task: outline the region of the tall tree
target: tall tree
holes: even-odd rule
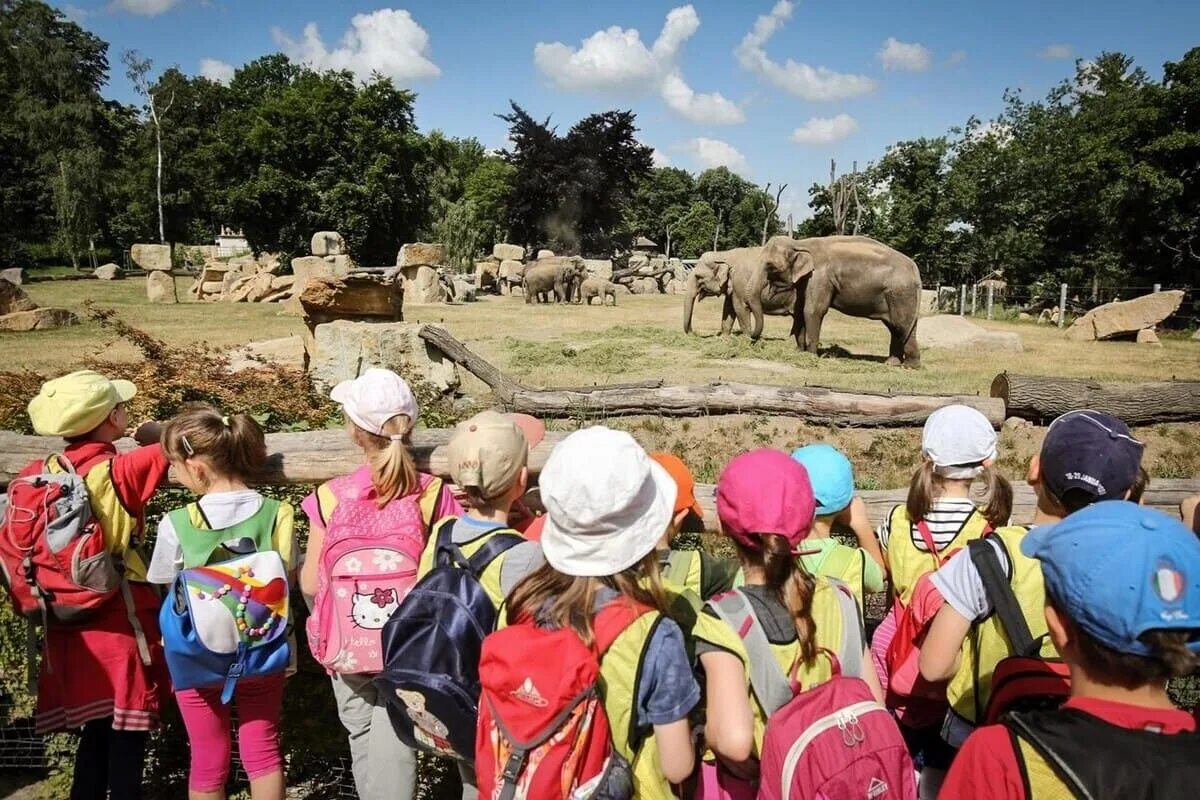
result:
[[[141,58],[137,51],[131,50],[123,53],[122,60],[126,67],[127,76],[144,101],[144,105],[154,128],[156,148],[156,190],[159,242],[166,243],[162,190],[163,156],[162,136],[163,120],[173,105],[175,96],[173,91],[164,91],[150,82],[149,73],[152,68],[152,61],[147,58]]]

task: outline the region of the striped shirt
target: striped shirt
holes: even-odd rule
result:
[[[938,498],[933,501],[925,519],[935,544],[940,551],[953,540],[976,508],[972,500],[968,498]],[[887,551],[891,534],[890,527],[892,514],[889,513],[875,531],[883,549]],[[911,526],[909,532],[916,548],[922,552],[928,552],[928,548],[915,526]]]

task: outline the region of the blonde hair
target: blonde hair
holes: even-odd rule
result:
[[[546,563],[522,580],[512,591],[507,601],[507,622],[511,625],[525,617],[558,628],[571,627],[589,647],[594,641],[593,621],[597,591],[605,586],[625,598],[660,611],[665,611],[667,604],[659,570],[657,551],[652,550],[637,564],[613,576],[599,577],[580,577],[565,575]],[[641,585],[644,577],[649,586]]]
[[[382,434],[378,435],[364,429],[349,419],[348,424],[354,433],[356,443],[364,449],[371,471],[372,482],[376,495],[377,505],[382,508],[395,499],[414,493],[419,485],[418,473],[407,443],[411,421],[407,415],[400,414],[389,419],[382,427]]]
[[[181,462],[192,457],[201,456],[208,460],[214,471],[223,476],[234,477],[250,483],[261,476],[266,466],[267,456],[264,433],[258,423],[248,414],[223,415],[212,406],[201,406],[185,410],[168,421],[163,428],[160,443],[168,461]]]
[[[929,512],[936,497],[940,495],[941,484],[947,479],[936,475],[934,464],[928,459],[923,459],[921,464],[913,473],[905,505],[909,518],[914,524],[920,520],[924,519]],[[989,464],[983,466],[982,477],[987,481],[987,503],[981,513],[993,527],[1000,527],[1007,524],[1012,512],[1013,492],[1011,484],[999,471]]]
[[[816,625],[812,612],[812,603],[816,585],[815,579],[795,556],[786,538],[777,534],[764,534],[759,537],[763,549],[756,550],[737,543],[738,553],[743,564],[761,568],[764,573],[767,587],[779,602],[787,608],[793,619],[800,647],[799,660],[806,665],[811,664],[817,656]]]

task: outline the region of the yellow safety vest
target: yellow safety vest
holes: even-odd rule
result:
[[[819,570],[821,575],[837,579],[846,585],[854,595],[860,609],[864,608],[865,592],[865,559],[869,556],[860,548],[840,545],[829,552]]]
[[[1028,742],[1019,736],[1015,736],[1017,760],[1029,789],[1026,800],[1076,800],[1076,795],[1059,777],[1047,760]]]
[[[666,568],[662,569],[660,576],[665,588],[679,593],[692,592],[697,597],[702,597],[702,570],[700,552],[692,550],[671,550],[668,556]]]
[[[992,614],[981,622],[972,625],[961,649],[959,668],[948,684],[947,698],[953,711],[969,723],[976,724],[982,717],[990,696],[993,671],[1000,661],[1014,653],[998,615]],[[1001,545],[1008,559],[1010,583],[1023,615],[1035,640],[1042,636],[1041,657],[1052,658],[1056,655],[1048,636],[1044,613],[1045,593],[1040,562],[1022,555],[1019,544],[1029,530],[1021,526],[1009,526],[995,530],[992,534]]]
[[[501,571],[506,554],[502,553],[491,561],[479,576],[479,583],[499,610],[503,604],[505,597],[501,583]],[[432,526],[430,535],[426,543],[418,565],[418,581],[432,570],[435,564],[434,559],[438,534],[444,525],[453,523],[456,517],[446,517]],[[483,533],[474,539],[458,545],[464,555],[469,558],[482,548],[484,544],[497,534],[503,533],[521,536],[515,531],[505,527],[497,527]],[[498,626],[503,627],[504,621],[501,614],[497,620]]]
[[[89,505],[93,515],[100,522],[107,550],[122,561],[127,580],[138,582],[146,582],[147,562],[138,547],[142,532],[140,519],[128,511],[123,504],[112,480],[112,458],[97,463],[89,469],[83,479],[88,493]],[[55,457],[48,460],[47,471],[51,473],[66,472]]]
[[[966,519],[954,538],[939,550],[936,555],[918,548],[913,539],[915,524],[910,520],[906,507],[902,504],[897,506],[891,511],[889,526],[890,535],[886,552],[894,594],[903,604],[907,605],[918,580],[924,575],[938,569],[940,556],[943,562],[946,555],[965,547],[969,541],[982,537],[989,527],[987,519],[977,510]]]

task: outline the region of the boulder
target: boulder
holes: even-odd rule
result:
[[[380,367],[425,380],[443,392],[451,392],[459,386],[460,381],[456,365],[444,357],[442,353],[418,337],[423,325],[416,323],[393,322],[387,323],[338,320],[315,326],[313,351],[310,355],[309,373],[314,383],[326,391],[341,381],[355,378],[368,367]]]
[[[681,259],[676,258],[666,259],[666,267],[671,270],[675,279],[681,282],[685,281],[687,276],[687,271]]]
[[[540,249],[537,253],[537,259],[550,258],[555,257],[554,251],[549,249]]]
[[[17,267],[13,268],[8,268],[0,270],[0,279],[5,280],[15,285],[22,285],[24,281],[24,269]]]
[[[1148,328],[1142,330],[1137,333],[1136,338],[1137,343],[1157,346],[1161,347],[1162,345],[1156,333],[1153,329]]]
[[[172,267],[171,246],[166,244],[139,244],[132,244],[130,256],[136,265],[146,271],[169,271]]]
[[[628,269],[635,270],[648,270],[650,266],[650,257],[643,253],[635,253],[630,256],[628,263]]]
[[[402,245],[398,254],[396,265],[400,267],[419,265],[441,265],[446,263],[446,254],[445,245],[438,243],[430,243],[416,242]]]
[[[616,283],[614,292],[618,295],[627,295],[632,294],[631,288],[627,285],[623,283]]]
[[[642,294],[659,294],[660,290],[658,281],[655,278],[647,277],[641,279],[642,289]]]
[[[294,281],[293,302],[289,303],[284,313],[303,315],[303,310],[299,302],[299,297],[303,293],[307,279],[318,277],[334,277],[333,268],[324,258],[317,256],[297,257],[291,260]]]
[[[920,296],[919,316],[932,316],[938,312],[938,294],[937,290],[930,290],[922,289]]]
[[[1032,315],[1028,313],[1024,312],[1019,312],[1018,319],[1022,321],[1029,321],[1034,319]]]
[[[6,314],[29,311],[37,308],[37,304],[29,298],[28,294],[18,285],[0,276],[0,314]]]
[[[97,268],[93,273],[94,277],[100,280],[114,280],[124,278],[123,272],[117,264],[113,263],[107,263]]]
[[[1018,334],[1014,332],[989,331],[962,317],[955,315],[936,315],[919,319],[916,338],[922,348],[985,351],[1000,351],[1019,352],[1023,350],[1022,342]]]
[[[520,261],[508,259],[500,262],[499,269],[499,276],[502,278],[518,278],[523,276],[526,265]]]
[[[456,302],[472,302],[476,301],[476,288],[474,284],[462,278],[455,278],[453,281]]]
[[[24,332],[36,330],[45,330],[80,324],[77,315],[66,309],[51,307],[41,307],[30,310],[21,311],[0,315],[0,331],[17,332]]]
[[[304,348],[303,338],[297,335],[276,339],[251,342],[241,347],[231,350],[227,354],[229,360],[228,371],[233,372],[260,367],[266,364],[272,364],[299,369],[303,366]]]
[[[432,266],[419,266],[410,274],[407,270],[405,281],[405,297],[408,301],[427,304],[440,302],[445,299],[445,294],[437,272]]]
[[[499,273],[499,263],[492,260],[480,261],[475,263],[474,285],[477,291],[490,288],[496,286]]]
[[[255,276],[244,276],[233,282],[225,293],[222,299],[232,302],[246,302],[252,289],[253,281]]]
[[[667,281],[666,288],[666,294],[679,294],[683,292],[685,284],[674,278],[672,278]]]
[[[498,243],[493,246],[492,254],[494,259],[498,261],[513,260],[521,261],[525,255],[523,247],[518,245],[502,243]]]
[[[344,276],[349,274],[355,265],[349,255],[336,255],[334,256],[327,256],[323,259],[331,266],[334,276]]]
[[[174,278],[166,271],[150,271],[146,277],[146,283],[147,299],[152,303],[178,303]]]
[[[342,255],[347,252],[345,240],[337,231],[321,231],[314,234],[310,243],[310,250],[312,255],[321,257]]]
[[[1067,338],[1074,340],[1102,340],[1122,335],[1132,335],[1144,329],[1156,326],[1180,308],[1185,293],[1181,290],[1170,290],[1145,295],[1130,300],[1107,303],[1091,310],[1073,323],[1067,331]]]
[[[219,295],[223,294],[225,286],[224,282],[220,281],[212,281],[210,282],[203,282],[201,286],[201,292],[203,296],[214,295],[220,296]]]
[[[584,259],[585,266],[590,275],[610,280],[612,276],[613,268],[611,259]]]
[[[231,286],[225,298],[235,302],[259,302],[272,292],[274,277],[268,273],[259,273],[242,279],[236,286]]]
[[[273,274],[271,282],[271,290],[278,290],[292,287],[296,280],[295,276],[290,276],[286,275],[282,276],[274,276]]]

